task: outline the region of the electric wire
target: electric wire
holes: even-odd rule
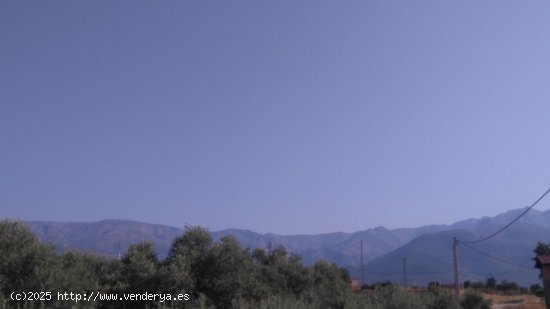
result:
[[[492,259],[502,263],[505,264],[512,266],[516,268],[522,269],[526,269],[533,270],[530,268],[528,268],[524,266],[520,266],[513,263],[500,258],[494,256],[482,251],[467,244],[464,244],[465,246],[478,253]]]
[[[467,241],[459,240],[457,239],[458,242],[464,244],[473,244],[481,242],[489,239],[495,236],[503,231],[509,227],[523,216],[542,200],[549,192],[550,194],[550,188],[539,197],[535,202],[524,210],[520,215],[500,229],[493,233],[481,239],[474,241]]]

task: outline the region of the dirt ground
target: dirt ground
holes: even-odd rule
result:
[[[523,294],[524,295],[510,295],[488,294],[483,294],[484,298],[491,299],[493,304],[492,307],[494,309],[545,309],[544,300],[536,296]]]

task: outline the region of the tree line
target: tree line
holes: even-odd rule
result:
[[[303,266],[298,255],[287,252],[284,247],[277,247],[270,250],[258,249],[243,249],[232,236],[225,237],[216,242],[204,227],[187,227],[184,233],[173,241],[166,259],[159,260],[150,241],[130,245],[121,259],[111,259],[89,253],[71,251],[57,254],[54,246],[41,243],[23,222],[5,220],[0,222],[0,305],[31,308],[48,307],[71,308],[195,308],[234,308],[286,301],[319,305],[325,308],[343,308],[351,292],[347,282],[349,278],[347,271],[331,263],[321,260],[311,266]],[[53,299],[38,301],[13,301],[9,295],[14,292],[40,291],[88,293],[132,293],[189,294],[189,301],[122,301],[70,302]]]
[[[466,293],[461,303],[456,302],[450,290],[436,286],[413,292],[391,283],[374,286],[352,294],[348,271],[322,259],[310,266],[303,265],[299,256],[289,252],[283,247],[250,249],[241,247],[234,237],[228,236],[215,242],[207,229],[200,227],[187,227],[182,235],[173,240],[166,259],[159,260],[150,241],[131,244],[121,259],[113,259],[85,252],[71,251],[58,253],[53,245],[41,243],[28,227],[20,221],[4,220],[0,222],[0,308],[235,308],[397,308],[401,309],[414,308],[438,309],[453,308],[488,308],[489,304],[475,291]],[[92,293],[117,294],[142,293],[170,295],[187,294],[186,300],[117,300],[75,301],[60,300],[55,297],[47,300],[14,300],[10,298],[12,292],[49,291],[53,293],[73,292],[88,295]],[[480,284],[467,282],[471,289]]]

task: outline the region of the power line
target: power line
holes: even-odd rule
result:
[[[469,245],[465,243],[463,243],[465,246],[477,252],[478,253],[497,261],[501,262],[502,263],[507,264],[516,268],[523,269],[527,269],[532,270],[531,268],[523,267],[525,266],[520,266],[505,260],[494,256],[480,250]]]
[[[456,301],[460,301],[460,283],[459,272],[458,259],[457,248],[460,243],[465,244],[473,244],[481,242],[489,239],[495,236],[505,230],[522,217],[544,198],[550,191],[550,187],[530,206],[525,209],[520,215],[500,229],[493,233],[483,238],[476,241],[464,241],[458,240],[455,236],[453,239],[453,258],[454,270],[455,292]]]
[[[509,223],[503,227],[492,234],[489,235],[481,239],[474,241],[466,241],[458,240],[460,243],[465,244],[473,244],[481,242],[489,239],[495,236],[503,231],[517,221],[529,211],[550,192],[550,188],[539,197],[532,205],[528,207],[517,217]]]

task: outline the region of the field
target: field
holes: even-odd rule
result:
[[[483,294],[484,298],[491,300],[493,304],[491,308],[498,309],[545,309],[545,305],[543,299],[533,295],[522,294],[520,295],[512,295],[490,294]]]

